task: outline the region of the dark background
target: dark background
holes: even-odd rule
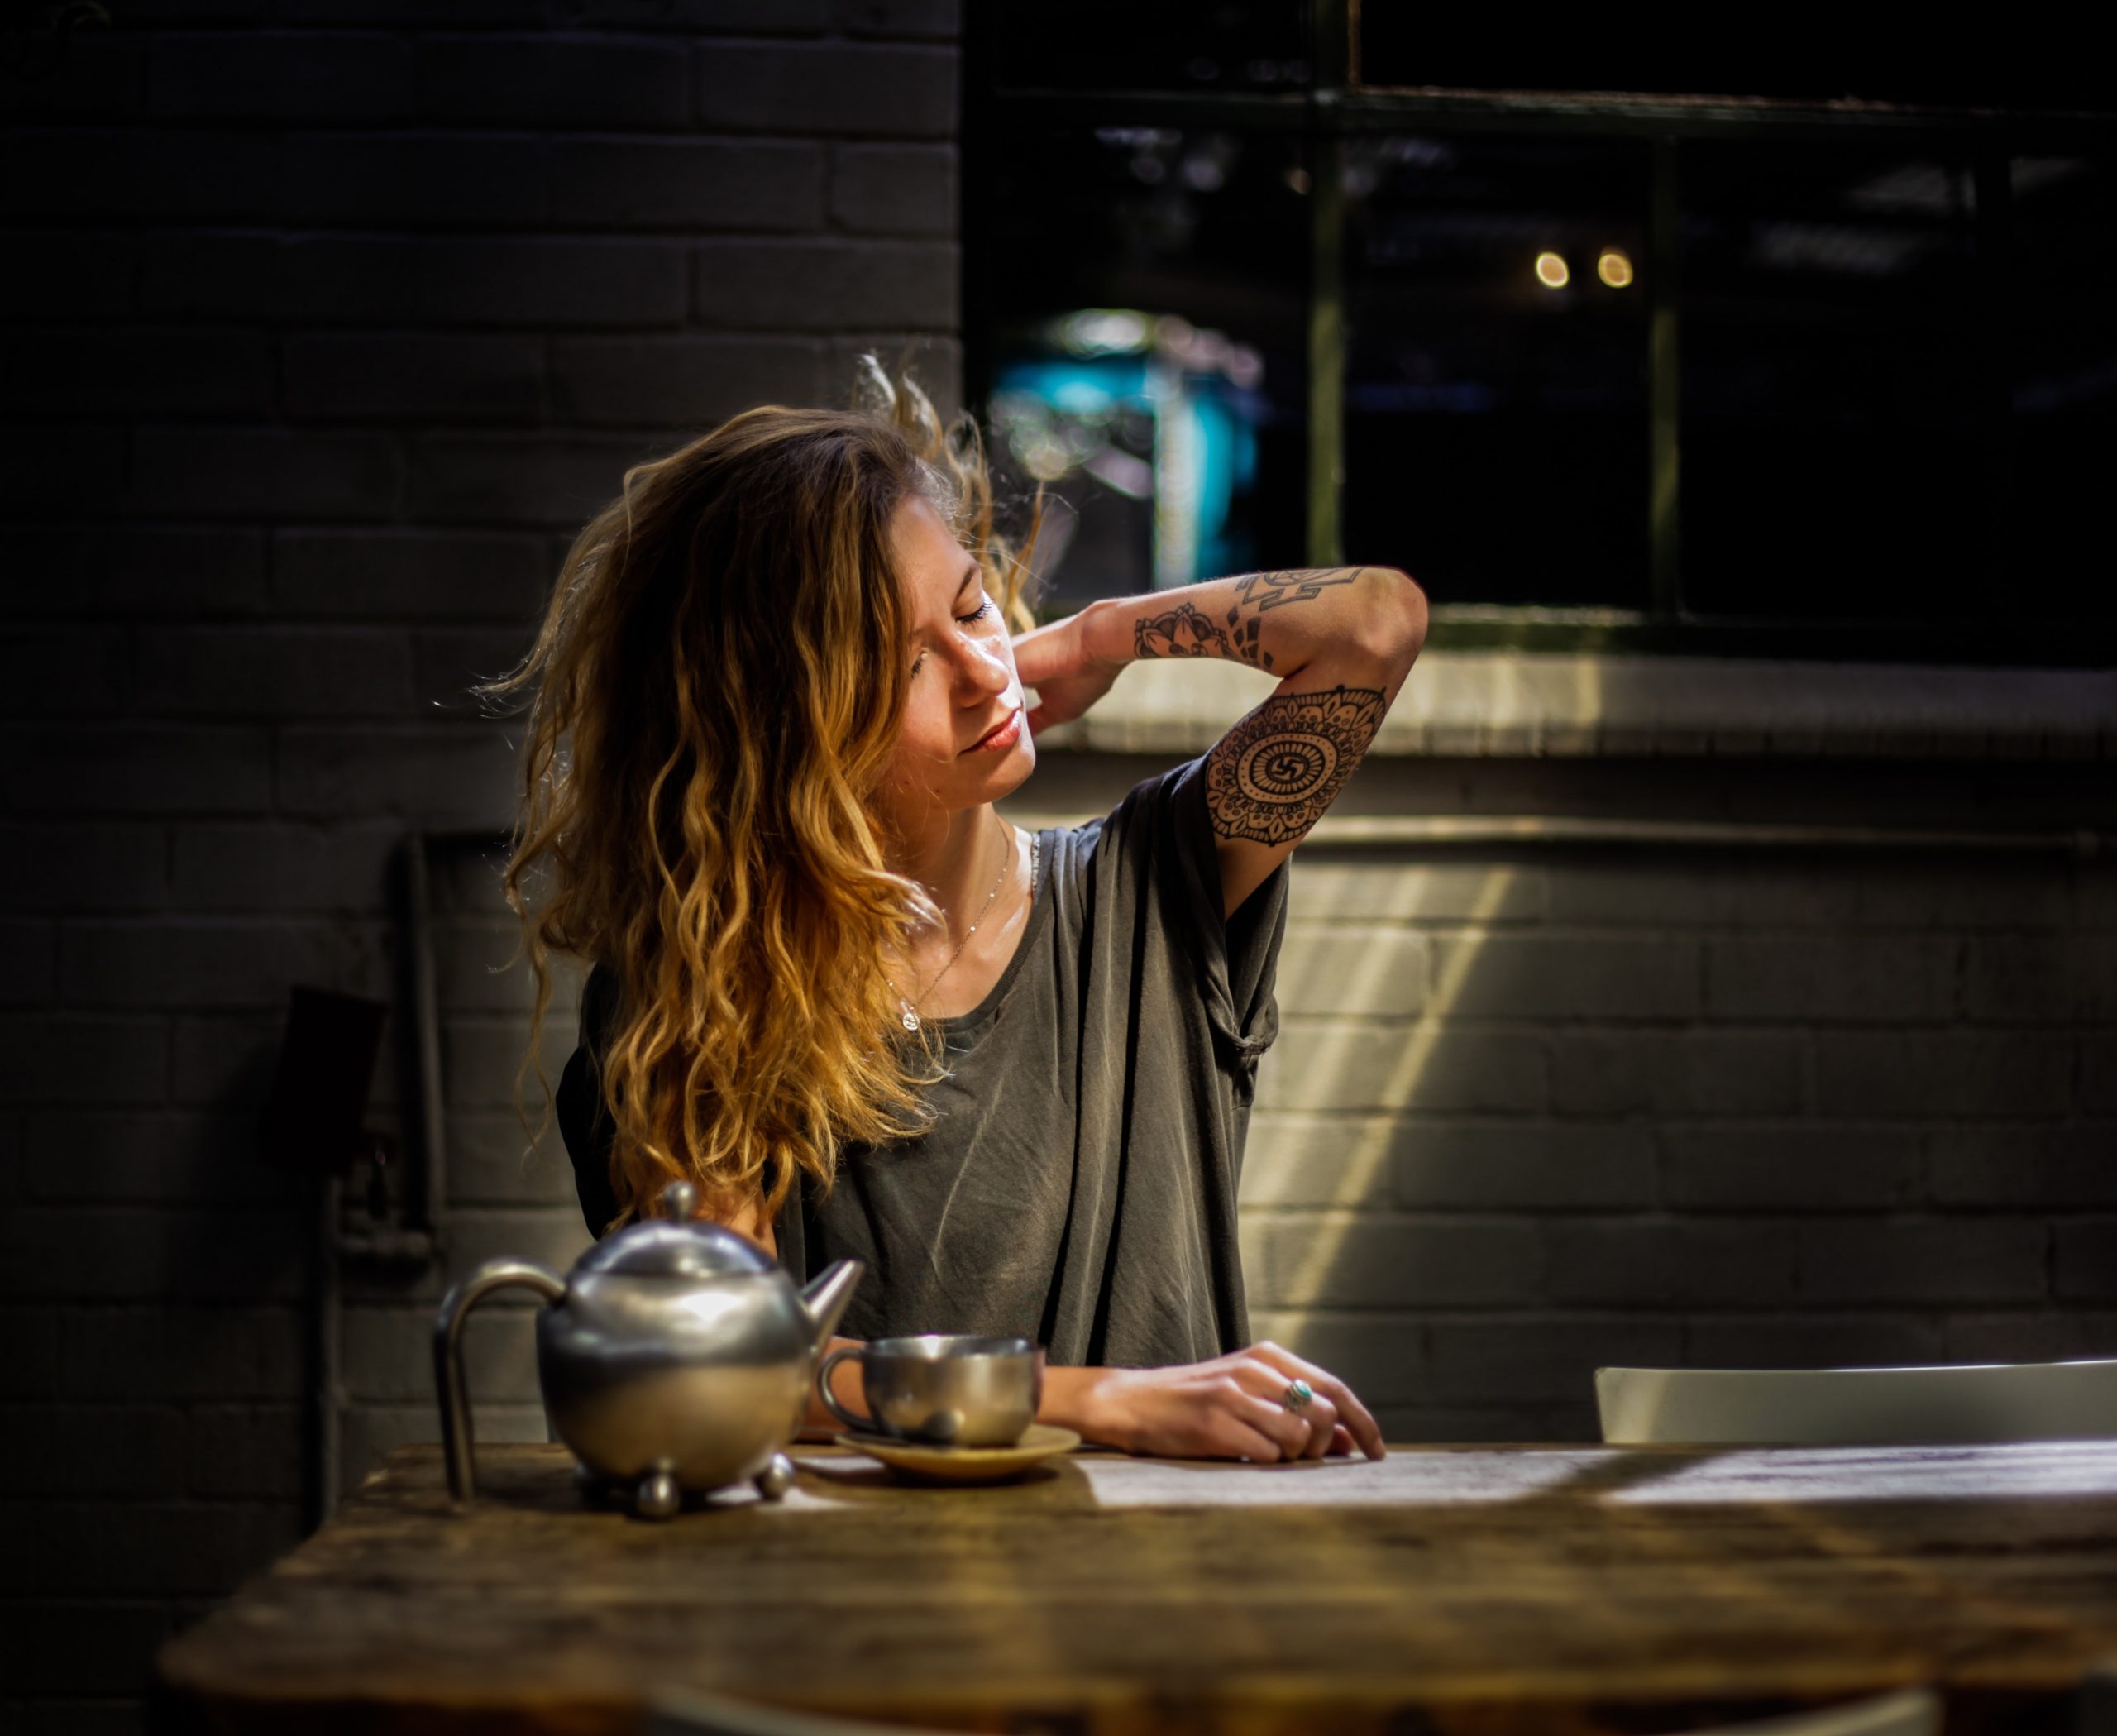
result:
[[[7,576],[0,634],[0,1734],[41,1736],[136,1729],[154,1643],[277,1557],[389,1447],[437,1433],[423,1356],[444,1283],[491,1253],[566,1260],[585,1239],[562,1158],[525,1141],[509,1107],[525,1027],[490,852],[511,810],[512,737],[466,690],[519,658],[569,536],[634,463],[756,402],[840,403],[863,348],[913,362],[946,404],[996,308],[963,296],[960,251],[1044,219],[1067,296],[1113,280],[1052,213],[1083,151],[1023,130],[994,162],[1030,203],[961,209],[962,19],[949,0],[137,0],[4,79]],[[2110,1355],[2117,1332],[2117,920],[2110,688],[2103,672],[1598,658],[1588,643],[1551,660],[1431,652],[1343,809],[1387,820],[1534,819],[1554,843],[1305,849],[1280,988],[1286,1031],[1262,1074],[1243,1198],[1252,1325],[1347,1375],[1398,1440],[1591,1437],[1597,1362],[1769,1364]],[[389,1010],[366,1117],[396,1161],[335,1193],[259,1160],[257,1135],[295,984],[361,996]],[[1249,213],[1211,231],[1211,294],[1133,270],[1126,294],[1258,327],[1289,352],[1288,163],[1269,162]],[[1051,748],[1021,811],[1077,816],[1213,737],[1210,708],[1130,733],[1113,695],[1109,733]],[[419,1217],[418,1075],[404,1063],[416,915],[432,943],[448,1169],[425,1241],[378,1239]],[[472,1333],[483,1438],[543,1437],[520,1309]],[[1451,548],[1411,491],[1368,513],[1359,554],[1422,572]],[[1529,466],[1509,519],[1607,508],[1594,481]],[[1283,41],[1246,84],[1284,91],[1307,26],[1297,9]],[[1159,63],[1102,48],[1052,84]],[[2003,612],[2059,582],[2040,570],[1986,600]],[[563,990],[547,1063],[572,1038]]]

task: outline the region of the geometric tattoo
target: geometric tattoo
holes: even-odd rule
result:
[[[1315,599],[1324,588],[1354,582],[1364,569],[1354,567],[1285,570],[1245,575],[1233,581],[1238,602],[1225,615],[1225,625],[1215,621],[1188,600],[1156,615],[1135,619],[1134,655],[1139,658],[1212,656],[1244,662],[1268,672],[1274,667],[1274,658],[1260,647],[1261,615],[1284,604]]]
[[[1207,801],[1216,835],[1276,845],[1302,838],[1328,809],[1353,772],[1382,721],[1385,709],[1383,691],[1340,686],[1328,690],[1270,696],[1229,729],[1208,755]]]
[[[1245,576],[1238,581],[1237,591],[1245,603],[1254,604],[1259,614],[1286,602],[1312,600],[1327,586],[1352,582],[1363,569],[1341,567],[1261,572]]]

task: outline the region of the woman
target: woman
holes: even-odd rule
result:
[[[1271,985],[1285,920],[1286,857],[1345,782],[1412,663],[1425,631],[1424,598],[1403,573],[1371,567],[1253,574],[1092,607],[1038,629],[1021,598],[1024,564],[993,531],[991,490],[974,421],[945,430],[924,394],[867,361],[861,405],[849,413],[758,408],[626,476],[624,491],[576,540],[531,656],[493,692],[531,691],[524,809],[506,880],[546,1008],[552,949],[595,961],[557,1107],[590,1228],[600,1233],[641,1211],[677,1175],[698,1184],[706,1213],[757,1241],[799,1280],[843,1254],[869,1267],[841,1325],[853,1338],[935,1331],[1026,1335],[1048,1347],[1043,1419],[1133,1451],[1269,1461],[1383,1449],[1373,1418],[1341,1380],[1272,1343],[1250,1344],[1236,1239],[1235,1188],[1258,1059],[1278,1031]],[[1081,715],[1135,657],[1235,657],[1283,678],[1210,753],[1141,783],[1101,820],[1028,835],[994,810],[1033,770],[1036,730]],[[843,1403],[861,1411],[856,1369],[842,1365]]]

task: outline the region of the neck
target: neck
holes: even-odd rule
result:
[[[935,815],[922,827],[900,834],[887,858],[892,871],[919,882],[948,914],[951,945],[978,918],[977,906],[985,901],[1011,846],[1011,833],[989,803]]]

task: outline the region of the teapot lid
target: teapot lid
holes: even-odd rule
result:
[[[695,1217],[698,1192],[690,1181],[676,1180],[666,1186],[657,1202],[666,1217],[638,1219],[588,1250],[576,1264],[575,1273],[700,1279],[758,1275],[781,1270],[775,1260],[745,1236],[717,1222]]]

